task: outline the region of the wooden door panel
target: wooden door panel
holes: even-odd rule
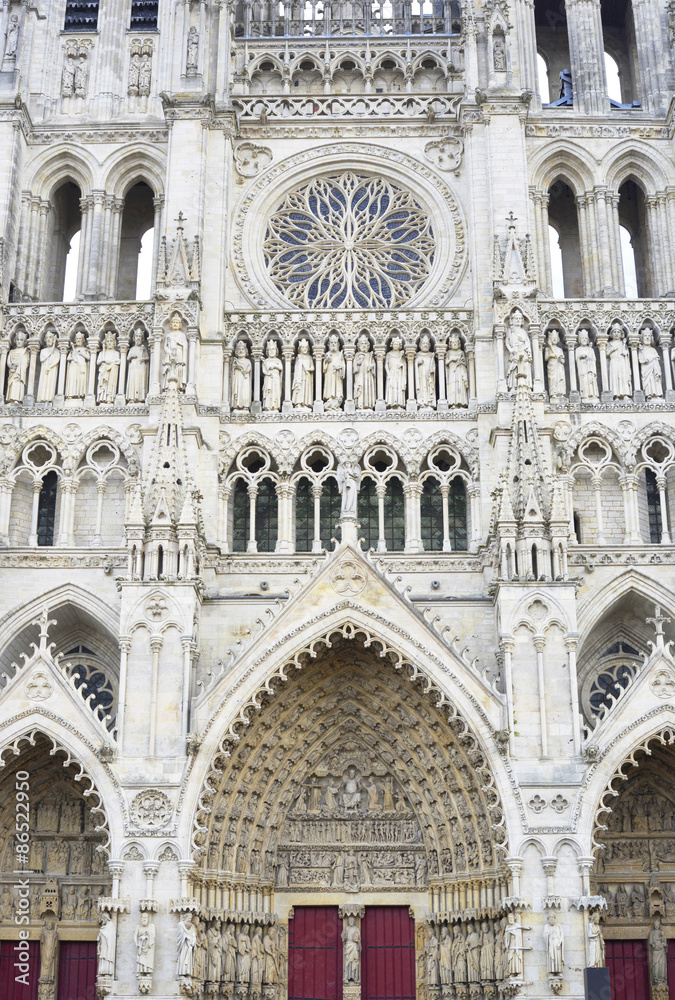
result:
[[[415,1000],[415,972],[414,919],[410,917],[408,906],[394,907],[367,907],[361,923],[362,937],[362,1000]]]
[[[338,907],[295,907],[293,919],[289,923],[289,955],[288,1000],[342,1000],[342,920],[338,917]]]

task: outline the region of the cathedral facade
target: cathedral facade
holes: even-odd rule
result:
[[[203,996],[221,1000],[461,1000],[584,995],[584,973],[601,982],[608,967],[613,1000],[664,1000],[675,992],[675,544],[675,9],[672,0],[460,0],[177,0],[57,0],[43,7],[7,0],[1,9],[0,183],[0,993],[5,1000]]]

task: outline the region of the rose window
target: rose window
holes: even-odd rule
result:
[[[435,252],[435,240],[428,215],[408,192],[379,177],[364,177],[351,171],[334,176],[316,179],[288,195],[269,220],[263,246],[265,260],[271,279],[286,298],[298,308],[387,308],[403,305],[419,290],[430,274]]]

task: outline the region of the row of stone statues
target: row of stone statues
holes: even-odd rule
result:
[[[177,974],[179,979],[187,977],[203,982],[233,984],[244,986],[276,985],[280,980],[277,929],[275,925],[235,924],[215,918],[207,923],[188,912],[179,921],[177,933]]]
[[[316,352],[307,338],[300,338],[292,362],[292,375],[289,400],[295,410],[312,411],[321,385],[319,398],[325,411],[336,411],[343,408],[348,392],[348,357],[337,335],[330,335],[325,351]],[[414,399],[419,410],[434,410],[438,403],[437,367],[441,362],[436,358],[429,335],[423,335],[412,358],[405,351],[402,338],[393,337],[383,359],[384,402],[388,409],[405,409],[408,399]],[[377,360],[368,336],[362,335],[358,339],[352,362],[353,398],[355,410],[374,410],[377,399]],[[445,398],[449,407],[467,407],[469,400],[469,378],[466,358],[459,335],[451,334],[444,356],[444,372]],[[277,341],[269,340],[261,362],[262,383],[261,410],[277,412],[281,409],[283,396],[284,366]],[[253,401],[253,363],[247,342],[240,340],[236,345],[232,362],[231,407],[234,412],[249,412]]]
[[[516,913],[510,913],[505,917],[493,921],[488,919],[467,923],[465,928],[458,923],[451,926],[444,923],[437,927],[429,925],[424,952],[425,977],[428,986],[443,986],[488,982],[500,982],[510,977],[523,978],[523,931],[530,929],[521,924]]]

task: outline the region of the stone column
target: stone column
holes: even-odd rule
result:
[[[655,0],[633,0],[632,7],[640,87],[639,97],[643,108],[653,114],[665,114],[671,98],[669,83],[669,59],[664,44],[664,29],[661,5]],[[632,99],[638,99],[637,93]]]
[[[275,551],[279,553],[292,553],[294,549],[292,534],[292,520],[293,502],[295,495],[295,487],[289,482],[280,482],[275,485],[278,499],[278,536]]]
[[[545,698],[546,692],[544,666],[544,652],[546,641],[544,635],[536,635],[533,640],[536,652],[537,664],[538,692],[540,724],[541,732],[541,758],[548,758],[548,753],[547,715]]]
[[[351,344],[345,344],[343,351],[345,359],[346,369],[345,390],[344,413],[355,413],[355,404],[353,390],[353,363],[355,352],[355,347]]]
[[[101,290],[101,269],[103,234],[103,219],[105,200],[105,191],[93,191],[90,198],[93,210],[91,217],[91,224],[88,231],[86,270],[83,274],[84,284],[84,298],[93,300],[97,299]]]
[[[661,330],[658,336],[658,345],[661,350],[663,366],[665,378],[665,398],[667,402],[672,402],[675,398],[675,394],[673,391],[673,383],[672,368],[670,358],[670,354],[672,339],[670,332]]]
[[[610,244],[609,221],[609,212],[611,211],[612,197],[605,186],[597,186],[594,190],[594,199],[597,223],[596,242],[597,242],[602,291],[604,297],[613,298],[617,297],[618,291],[614,285]],[[610,204],[609,211],[607,201],[609,200]]]
[[[343,1000],[361,1000],[361,960],[362,956],[361,921],[365,913],[365,906],[358,903],[348,903],[339,906],[339,915],[343,922],[342,940],[343,944]]]
[[[88,364],[88,378],[87,393],[84,400],[84,407],[94,406],[96,403],[95,389],[97,368],[96,363],[97,356],[100,344],[98,334],[91,334],[88,338],[87,346],[90,352],[90,356]]]
[[[251,409],[251,413],[262,413],[261,390],[261,374],[262,352],[261,347],[252,347],[253,375],[253,391]]]
[[[164,197],[160,195],[153,198],[154,218],[153,262],[152,269],[151,294],[154,294],[156,285],[161,239],[161,226]]]
[[[323,377],[323,360],[325,352],[323,345],[317,342],[314,347],[313,354],[315,366],[315,397],[313,405],[313,412],[320,413],[324,413],[324,406],[322,393]]]
[[[150,648],[152,653],[151,698],[149,709],[149,756],[154,757],[156,750],[157,706],[158,685],[159,677],[159,662],[160,654],[163,644],[163,638],[159,635],[152,635],[149,641]]]
[[[598,348],[600,364],[601,386],[600,398],[601,402],[613,402],[613,395],[610,388],[606,350],[608,341],[608,334],[604,331],[599,331],[596,335],[596,344]]]
[[[406,524],[405,541],[405,552],[419,552],[423,551],[421,535],[421,520],[420,501],[423,487],[421,483],[414,480],[405,484],[403,488],[405,500],[405,520]]]
[[[121,635],[119,639],[120,657],[119,698],[119,704],[117,716],[117,739],[119,748],[123,748],[124,723],[128,666],[128,655],[131,649],[132,644],[132,640],[130,636]]]
[[[184,739],[188,734],[189,710],[191,694],[192,666],[192,657],[195,649],[193,636],[189,635],[182,635],[181,640],[183,655],[183,687],[181,701],[181,735]]]
[[[436,409],[439,411],[448,411],[445,362],[447,348],[445,343],[438,343],[435,348],[436,360],[436,366],[438,374],[438,396]]]
[[[125,385],[126,387],[126,376],[127,356],[129,348],[129,334],[123,335],[121,332],[118,336],[118,347],[121,356],[117,392],[115,399],[115,406],[124,406],[126,402]]]
[[[504,679],[506,699],[506,709],[507,717],[506,722],[509,735],[509,751],[513,756],[515,744],[514,721],[513,681],[512,674],[512,655],[515,643],[512,635],[501,633],[499,640],[500,646],[503,652],[504,658]]]
[[[566,0],[565,5],[567,20],[571,70],[575,113],[590,115],[605,115],[609,113],[609,104],[604,57],[604,47],[601,14],[601,6],[599,0]]]
[[[543,334],[539,325],[531,324],[529,330],[533,362],[533,392],[544,392],[543,349]]]
[[[375,412],[384,412],[386,409],[384,380],[384,360],[386,352],[385,346],[381,345],[375,345],[373,351],[376,361],[376,386],[377,396],[375,404]]]
[[[638,357],[638,347],[640,343],[640,339],[639,334],[635,332],[630,332],[627,338],[630,351],[633,380],[633,398],[634,402],[645,402],[644,392],[641,387],[641,375]]]
[[[579,707],[579,698],[576,654],[579,638],[579,633],[567,633],[564,637],[565,646],[568,656],[570,691],[572,714],[573,743],[575,756],[580,753],[581,745],[581,729]]]
[[[599,292],[600,282],[597,243],[594,225],[594,207],[591,195],[583,194],[575,197],[577,213],[580,247],[585,249],[582,255],[582,270],[584,294],[588,296],[594,296]]]
[[[580,402],[580,394],[578,389],[577,376],[577,372],[575,356],[575,349],[577,345],[578,339],[576,332],[564,332],[564,340],[568,355],[568,365],[570,381],[570,403]]]
[[[283,379],[283,400],[281,410],[282,413],[292,412],[293,408],[292,399],[292,376],[291,367],[294,354],[294,350],[292,346],[283,346],[281,352],[284,366]]]
[[[222,402],[221,406],[223,414],[231,412],[230,397],[230,369],[233,352],[232,348],[227,346],[223,348],[223,367],[222,390]]]
[[[161,326],[153,328],[149,338],[150,352],[149,396],[156,397],[160,394],[161,349],[163,338],[163,330]]]
[[[404,350],[407,362],[407,397],[406,410],[412,412],[417,411],[417,405],[415,387],[415,368],[414,363],[416,352],[416,348],[414,344],[406,344]]]
[[[38,337],[30,337],[28,341],[28,345],[30,356],[26,390],[23,401],[23,406],[33,406],[35,399],[35,383],[37,359],[40,348],[40,343]]]
[[[549,195],[548,191],[531,188],[530,193],[533,204],[535,239],[538,260],[541,292],[547,296],[552,296],[552,283],[549,238],[549,218],[548,213]]]

